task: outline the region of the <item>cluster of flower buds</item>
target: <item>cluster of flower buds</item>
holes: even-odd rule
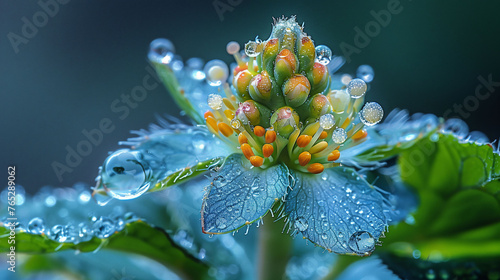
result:
[[[315,46],[312,40],[297,23],[294,18],[277,20],[274,25],[270,38],[265,41],[257,40],[248,42],[245,46],[244,53],[240,53],[240,45],[234,41],[227,44],[227,52],[235,57],[237,65],[233,70],[232,87],[224,81],[221,83],[225,97],[218,94],[211,94],[208,99],[208,104],[211,109],[204,116],[209,130],[225,141],[234,142],[253,166],[265,168],[274,164],[279,160],[285,162],[290,167],[303,172],[320,173],[326,168],[339,165],[338,160],[342,151],[364,141],[368,134],[362,127],[377,124],[383,118],[383,111],[380,105],[374,102],[364,103],[364,97],[367,90],[367,84],[362,78],[350,79],[343,87],[336,90],[332,89],[332,79],[327,66],[333,54],[328,47],[323,45]],[[227,73],[216,66],[206,70],[208,80],[213,80],[219,77],[227,77]]]

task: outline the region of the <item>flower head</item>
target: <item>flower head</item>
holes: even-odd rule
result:
[[[317,46],[293,17],[275,21],[270,37],[264,41],[257,39],[246,43],[242,53],[237,42],[227,44],[227,52],[235,58],[236,64],[229,69],[220,59],[208,62],[202,71],[200,63],[175,68],[179,60],[173,52],[173,45],[167,40],[154,40],[149,57],[167,88],[180,108],[200,126],[194,127],[161,121],[162,126],[152,126],[150,131],[141,130],[138,137],[125,142],[132,148],[113,153],[106,161],[98,179],[95,194],[107,194],[119,199],[135,198],[146,190],[155,191],[184,182],[200,174],[208,173],[206,193],[202,202],[201,227],[204,233],[215,234],[232,232],[260,220],[265,214],[273,209],[279,211],[279,217],[285,217],[288,227],[287,232],[300,233],[307,239],[329,251],[344,254],[369,255],[387,227],[390,209],[388,200],[353,169],[342,165],[348,163],[359,167],[355,156],[376,145],[384,144],[379,132],[369,128],[382,119],[383,109],[375,102],[363,103],[368,84],[362,79],[331,74],[343,63],[341,57],[333,57],[330,49],[324,45]],[[375,139],[373,146],[360,145],[368,139]],[[132,178],[133,182],[125,183],[126,178]]]

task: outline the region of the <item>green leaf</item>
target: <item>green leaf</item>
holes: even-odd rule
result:
[[[462,143],[452,135],[438,133],[421,140],[408,150],[402,152],[398,161],[402,181],[415,189],[420,199],[419,207],[407,221],[391,227],[381,250],[388,265],[393,262],[390,258],[402,258],[409,262],[414,259],[413,269],[420,270],[414,257],[416,251],[421,260],[458,262],[464,260],[479,261],[485,258],[500,258],[500,250],[500,176],[498,169],[500,162],[500,155],[489,144]]]
[[[93,252],[97,250],[105,249],[114,250],[141,255],[150,258],[159,262],[186,279],[203,279],[207,277],[208,266],[200,262],[175,245],[165,231],[141,221],[134,221],[126,224],[125,228],[121,231],[115,233],[106,239],[100,239],[95,237],[89,241],[78,243],[62,243],[49,239],[46,234],[37,235],[21,231],[16,232],[16,252],[21,253],[39,254],[44,253],[52,253],[67,250],[76,250],[79,252]],[[5,227],[0,227],[0,251],[6,252],[10,250],[8,240],[10,230]]]
[[[204,118],[197,112],[191,103],[184,95],[183,90],[180,85],[173,71],[169,66],[165,64],[152,62],[159,77],[179,107],[192,119],[199,124],[204,124],[205,122]]]

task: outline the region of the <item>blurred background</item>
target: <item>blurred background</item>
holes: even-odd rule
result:
[[[370,64],[376,73],[366,100],[379,102],[387,113],[394,108],[407,108],[413,113],[422,112],[463,118],[472,130],[481,130],[492,140],[500,138],[500,16],[500,1],[480,1],[447,2],[407,0],[373,1],[265,1],[235,0],[183,1],[81,1],[59,0],[24,1],[0,0],[0,7],[0,168],[0,180],[6,180],[7,165],[15,165],[17,182],[32,193],[44,186],[70,186],[80,181],[92,184],[99,166],[110,151],[118,149],[117,141],[128,139],[130,130],[145,128],[155,120],[155,113],[179,116],[179,111],[162,86],[149,91],[144,100],[119,113],[112,109],[112,104],[125,104],[121,96],[130,95],[134,87],[141,85],[148,74],[146,57],[150,41],[161,36],[174,42],[177,54],[184,58],[201,57],[206,61],[218,58],[230,63],[233,59],[225,51],[226,42],[233,40],[242,44],[257,37],[267,39],[271,30],[272,17],[296,15],[299,22],[305,22],[305,32],[311,35],[316,45],[323,44],[329,46],[335,55],[349,56],[348,62],[340,71],[354,74],[360,64]],[[74,150],[86,137],[82,131],[98,129],[103,118],[109,123],[108,131],[74,167],[69,167],[57,176],[53,165],[65,164],[68,150]]]

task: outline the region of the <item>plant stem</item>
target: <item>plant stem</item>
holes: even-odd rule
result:
[[[283,219],[275,222],[275,218],[268,214],[263,219],[264,223],[259,228],[257,264],[257,275],[259,280],[279,280],[284,278],[286,266],[291,254],[292,238],[290,235],[281,233],[284,227],[284,223]]]
[[[362,259],[361,257],[353,256],[339,255],[336,262],[334,264],[329,272],[322,280],[333,280],[337,278],[348,266],[357,261]]]

